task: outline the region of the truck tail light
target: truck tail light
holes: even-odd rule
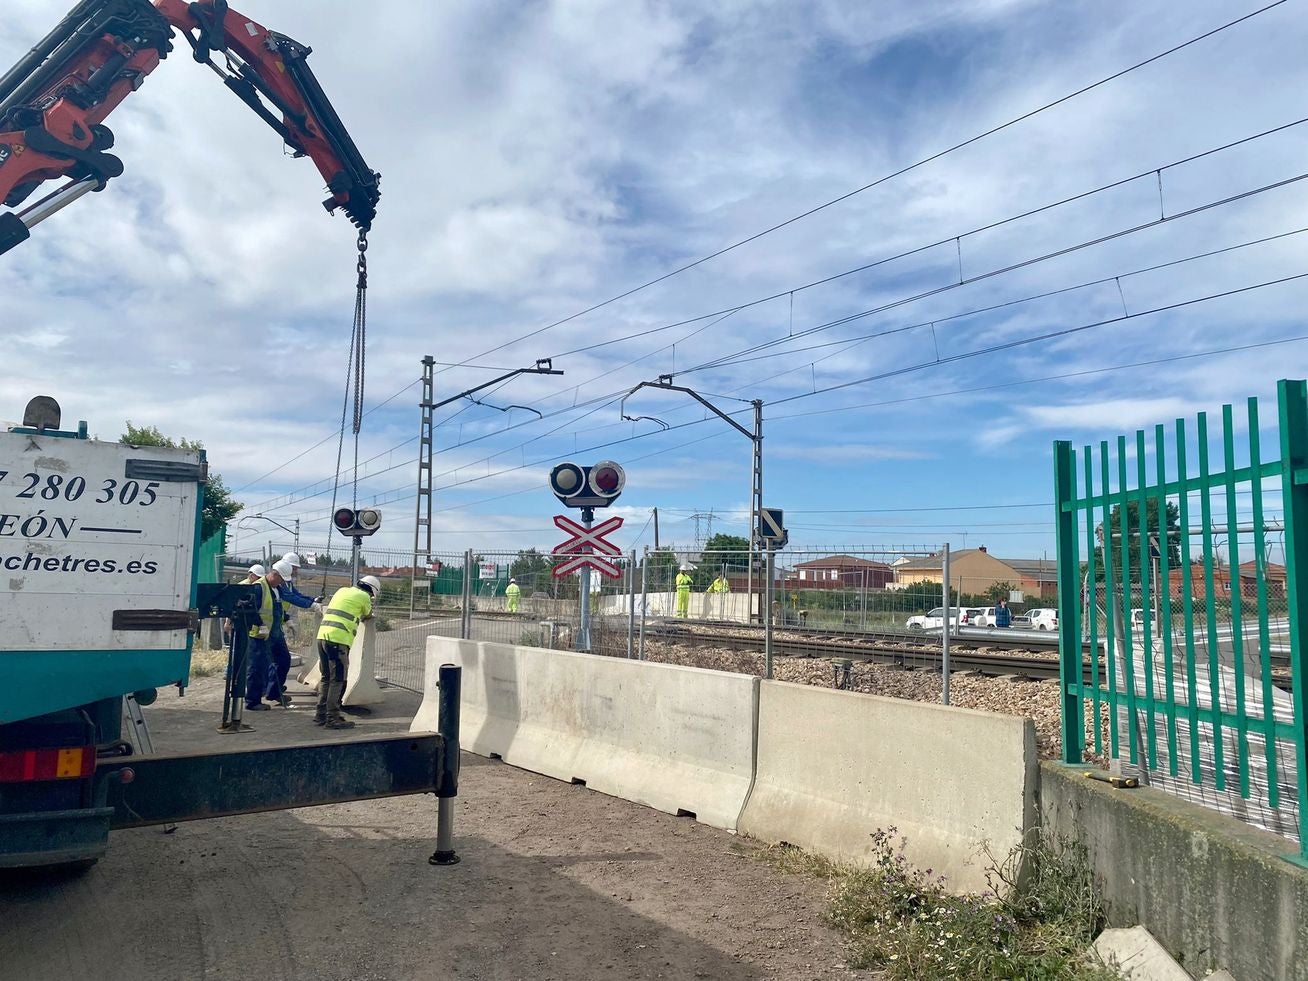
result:
[[[69,748],[33,749],[0,752],[0,783],[13,783],[86,778],[94,772],[96,763],[96,751],[94,746]]]

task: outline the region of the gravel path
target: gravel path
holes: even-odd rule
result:
[[[81,878],[34,875],[0,877],[0,977],[30,981],[180,979],[232,979],[342,981],[677,979],[824,981],[870,975],[847,969],[841,939],[820,922],[824,885],[777,871],[757,858],[757,843],[577,787],[465,754],[457,812],[456,844],[463,864],[441,870],[425,862],[434,847],[435,803],[431,797],[399,798],[186,824],[170,836],[155,828],[114,834],[108,856]],[[145,712],[160,751],[195,751],[290,743],[319,735],[303,708],[247,716],[258,731],[238,738],[214,734],[221,685],[213,678],[200,680],[181,701],[169,689]],[[365,719],[356,733],[404,732],[417,698],[392,690],[382,711]]]

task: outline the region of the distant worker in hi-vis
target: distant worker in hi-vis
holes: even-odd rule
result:
[[[675,616],[679,618],[688,618],[689,604],[693,579],[689,574],[689,567],[683,563],[675,580],[676,596]]]
[[[335,592],[325,609],[317,636],[321,677],[320,691],[314,722],[329,729],[345,729],[354,727],[354,721],[343,719],[341,707],[347,675],[349,653],[360,623],[372,617],[372,603],[380,595],[380,582],[375,576],[361,577],[357,585],[344,587]]]
[[[517,613],[519,609],[520,596],[521,592],[520,588],[516,583],[516,578],[510,578],[506,591],[507,611],[510,613]]]
[[[718,575],[705,592],[711,594],[725,594],[730,593],[731,589],[724,572]]]

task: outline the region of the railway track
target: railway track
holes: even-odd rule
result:
[[[844,659],[896,665],[909,670],[922,669],[940,671],[942,658],[938,638],[882,634],[853,634],[834,637],[829,634],[816,634],[797,637],[790,632],[773,640],[773,654],[782,657]],[[972,671],[982,675],[1048,680],[1060,678],[1060,665],[1056,644],[1041,650],[1018,646],[1019,641],[1009,642],[1009,648],[1023,653],[1001,653],[959,638],[951,643],[950,661],[951,671]],[[757,628],[758,636],[741,636],[741,625],[732,626],[729,633],[720,628],[674,624],[656,624],[646,629],[646,637],[682,644],[707,645],[757,653],[763,650],[762,627]],[[1084,680],[1094,681],[1094,665],[1087,653],[1083,658]],[[1292,683],[1287,675],[1277,675],[1272,680],[1279,687],[1289,690]],[[1099,683],[1104,683],[1107,677],[1103,659],[1099,657],[1097,666]]]

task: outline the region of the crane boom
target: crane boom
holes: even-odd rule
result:
[[[115,139],[103,121],[172,52],[174,28],[187,40],[195,60],[217,73],[227,87],[269,124],[296,156],[309,156],[322,175],[330,195],[323,203],[330,213],[341,208],[363,235],[371,228],[379,196],[379,175],[368,167],[306,61],[312,49],[231,9],[225,0],[81,0],[41,42],[0,78],[0,205],[17,209],[46,181],[66,179],[61,187],[21,211],[0,212],[0,253],[29,238],[31,227],[90,190],[98,191],[124,170],[120,159],[109,152]]]

